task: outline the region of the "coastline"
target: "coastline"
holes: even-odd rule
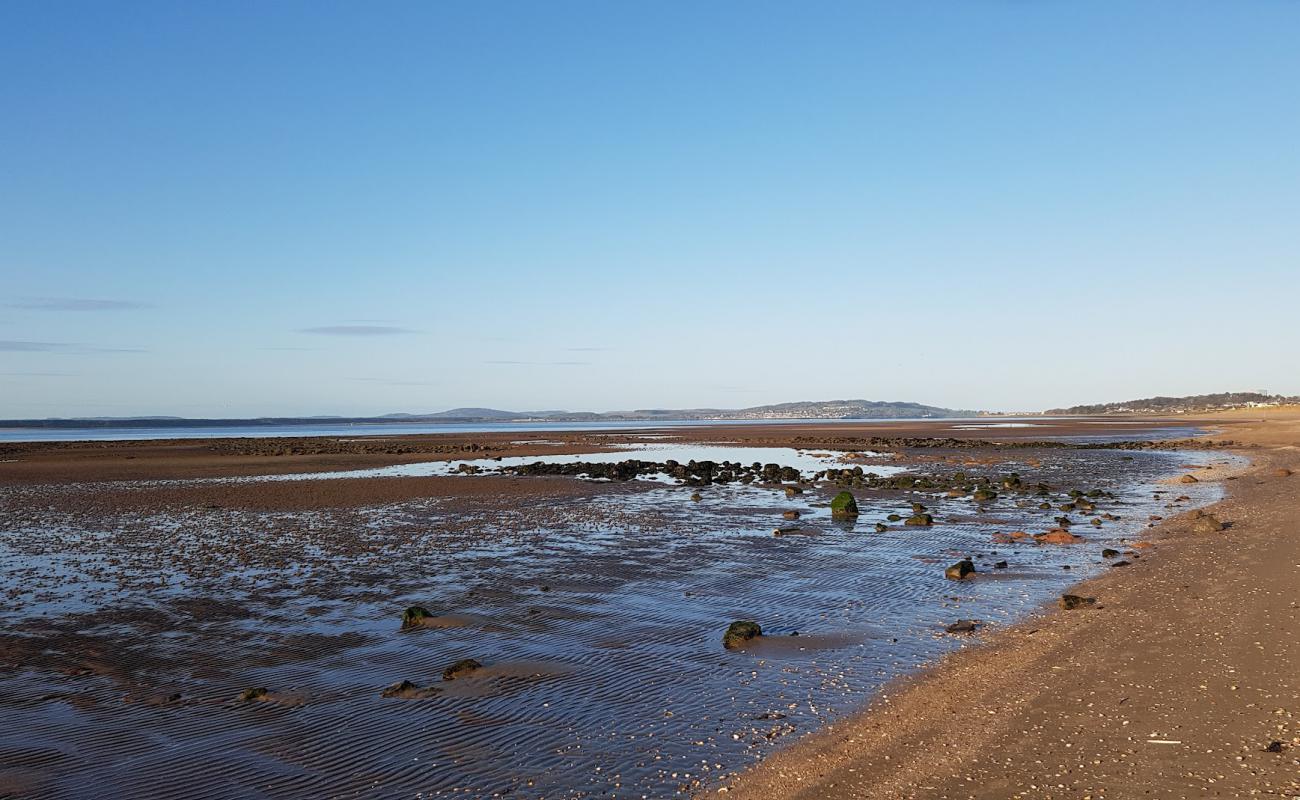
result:
[[[595,482],[534,475],[316,477],[310,480],[222,480],[236,477],[621,449],[620,444],[712,444],[859,452],[876,463],[949,471],[1043,470],[1059,488],[1092,485],[1102,463],[1180,463],[1178,457],[1052,448],[1048,437],[1117,436],[1136,425],[1185,436],[1189,421],[1077,420],[1042,429],[974,428],[950,421],[903,425],[780,426],[671,433],[584,432],[535,440],[426,437],[359,443],[353,440],[145,442],[31,445],[0,466],[0,511],[29,532],[16,542],[14,566],[27,577],[11,587],[16,624],[0,650],[17,725],[44,740],[40,750],[1,749],[20,758],[0,781],[37,796],[108,779],[121,791],[183,796],[184,776],[154,767],[127,774],[105,772],[142,724],[213,769],[227,770],[305,715],[327,723],[295,729],[318,738],[275,752],[281,769],[304,770],[320,747],[345,747],[327,775],[307,770],[320,788],[355,774],[369,748],[406,730],[405,714],[437,721],[435,749],[460,741],[477,705],[494,716],[500,757],[465,764],[517,764],[509,749],[539,701],[566,715],[594,684],[608,700],[572,730],[587,734],[582,750],[626,738],[622,720],[640,720],[639,735],[664,737],[648,766],[621,755],[642,785],[684,796],[718,787],[749,759],[772,756],[791,732],[820,728],[827,708],[850,714],[884,681],[878,667],[914,669],[925,660],[900,661],[917,643],[821,658],[883,639],[861,607],[867,591],[887,599],[878,607],[930,644],[927,659],[962,641],[943,636],[958,589],[931,580],[957,547],[980,554],[990,518],[959,498],[933,537],[899,526],[890,536],[857,538],[821,519],[834,487],[807,487],[799,500],[766,484],[736,508],[729,490],[687,498],[691,488],[640,481]],[[1046,578],[1089,550],[1049,549],[964,588],[976,592],[959,604],[966,615],[1001,614],[1000,589]],[[581,772],[585,757],[544,763],[576,770],[534,795],[530,776],[496,768],[439,771],[448,787],[541,796],[606,780]],[[430,685],[416,702],[376,703],[383,684],[434,674],[464,654],[484,659],[487,678],[451,692]],[[757,652],[718,659],[713,626],[750,613],[772,625]],[[441,610],[435,634],[404,637],[391,626],[395,607],[424,601]],[[394,789],[410,778],[400,764],[433,751],[417,739],[367,767]],[[782,510],[801,508],[814,539],[766,535]],[[94,742],[101,755],[97,769],[80,774],[63,748],[72,741]],[[268,714],[247,714],[229,700],[248,686],[269,686]],[[864,491],[865,529],[905,497]],[[332,731],[344,719],[366,721],[367,733],[352,745],[336,742]],[[703,775],[692,769],[702,749],[722,743],[732,749]],[[636,636],[588,628],[593,619],[636,620]],[[883,558],[898,569],[865,589],[856,580]],[[198,746],[202,729],[232,738],[212,752]],[[735,576],[763,564],[755,585],[738,594]],[[549,755],[566,746],[564,726],[547,728]],[[57,559],[88,565],[67,575],[45,566]],[[1092,543],[1124,548],[1109,525]],[[1143,489],[1142,513],[1164,513]],[[815,691],[818,708],[788,704]],[[505,695],[527,691],[535,702],[517,704]],[[1143,444],[1124,449],[1182,450],[1181,446]],[[648,684],[664,694],[642,707]],[[714,718],[722,707],[734,709],[720,728]],[[838,623],[825,623],[827,608],[843,612]],[[1130,571],[1150,567],[1145,549]],[[1206,440],[1191,449],[1228,452]],[[641,492],[661,493],[648,506],[637,499]],[[1145,522],[1125,527],[1128,542]],[[672,670],[651,680],[644,669]]]
[[[1191,514],[1172,517],[1149,530],[1152,556],[1074,586],[1072,593],[1098,598],[1098,608],[1066,611],[1051,607],[1019,624],[991,633],[921,672],[891,683],[862,711],[818,730],[716,790],[740,798],[1078,798],[1300,796],[1300,686],[1292,667],[1300,658],[1300,599],[1294,577],[1300,566],[1300,510],[1295,504],[1300,474],[1300,411],[1293,410],[1224,416],[1252,465],[1240,475],[1226,476],[1227,496],[1208,510],[1231,525],[1222,533],[1193,533]]]

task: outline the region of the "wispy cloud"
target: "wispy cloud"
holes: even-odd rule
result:
[[[82,373],[66,372],[40,371],[11,371],[9,372],[0,372],[0,376],[11,377],[72,377]]]
[[[536,366],[578,366],[589,365],[593,362],[585,361],[531,361],[509,360],[488,360],[483,363],[494,365]]]
[[[366,337],[411,334],[414,330],[400,327],[383,325],[333,325],[331,326],[322,326],[299,329],[299,332],[317,335],[356,337]]]
[[[34,297],[6,304],[8,307],[27,310],[85,312],[126,310],[148,308],[148,304],[127,300],[45,297]]]
[[[432,382],[395,380],[380,378],[358,377],[352,377],[347,380],[359,382],[374,383],[389,386],[431,386],[438,385]]]
[[[0,352],[37,352],[63,354],[118,353],[142,353],[147,351],[141,348],[118,348],[102,347],[73,343],[66,343],[20,340],[0,340]]]

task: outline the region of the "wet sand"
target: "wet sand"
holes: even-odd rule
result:
[[[1300,581],[1300,473],[1300,448],[1300,410],[1228,414],[1221,420],[1247,447],[1253,466],[1240,475],[1222,475],[1229,497],[1209,510],[1230,526],[1222,533],[1193,533],[1191,515],[1178,515],[1150,530],[1151,557],[1073,588],[1073,593],[1097,598],[1098,608],[1068,611],[1052,608],[1013,628],[983,636],[981,644],[951,655],[920,675],[900,680],[880,693],[867,711],[828,727],[769,759],[725,788],[730,798],[1083,798],[1300,796]]]

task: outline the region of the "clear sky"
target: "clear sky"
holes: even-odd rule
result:
[[[1300,3],[1275,0],[756,2],[91,2],[9,0],[0,5],[0,417],[163,414],[211,416],[417,412],[473,405],[514,409],[739,406],[802,399],[865,398],[1016,411],[1161,394],[1260,389],[1300,394]]]

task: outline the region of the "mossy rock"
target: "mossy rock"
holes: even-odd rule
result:
[[[270,692],[264,687],[251,687],[243,690],[237,698],[238,702],[251,702],[266,699]]]
[[[859,514],[859,508],[853,495],[847,491],[841,491],[831,500],[831,510],[833,516],[855,516]]]
[[[970,575],[975,574],[976,570],[973,562],[969,559],[964,559],[946,568],[945,573],[945,577],[952,580],[960,580],[964,579]]]
[[[885,532],[889,530],[889,526],[883,523],[875,523],[875,528],[876,532]]]
[[[922,513],[918,513],[907,519],[904,523],[905,525],[914,526],[931,526],[933,523],[933,518],[930,514]]]
[[[902,521],[903,517],[898,514],[891,514],[886,517],[887,521],[893,522],[897,522]]]
[[[742,647],[752,639],[762,636],[761,628],[755,621],[742,620],[735,621],[729,625],[723,637],[723,644],[726,649],[733,649]]]
[[[442,677],[444,681],[451,681],[469,675],[483,667],[483,664],[473,658],[460,660],[443,670]]]
[[[430,618],[434,615],[424,607],[416,606],[412,606],[405,609],[402,616],[402,627],[404,628],[421,626],[426,618]]]
[[[977,502],[986,502],[994,500],[998,497],[997,493],[991,490],[985,489],[979,489],[974,492],[973,499]]]
[[[919,502],[913,502],[911,505],[913,514],[921,514],[927,511],[927,507]]]

